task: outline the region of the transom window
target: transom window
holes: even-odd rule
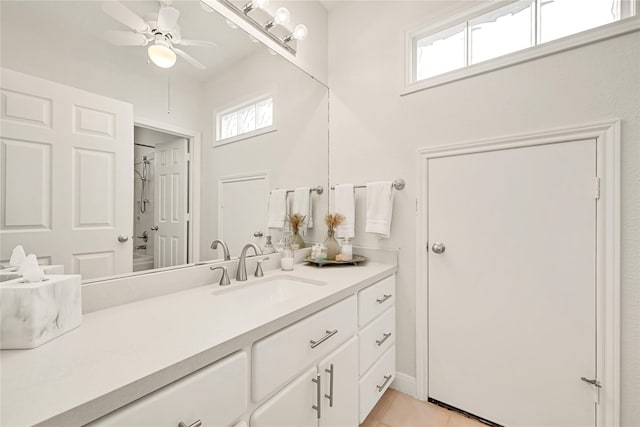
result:
[[[499,8],[492,2],[456,21],[442,29],[420,31],[412,35],[412,74],[411,81],[416,82],[555,40],[616,21],[632,15],[632,1],[626,0],[518,0]]]
[[[266,94],[250,101],[239,104],[216,113],[216,141],[218,145],[268,132],[273,130],[274,120],[274,98],[272,94]]]

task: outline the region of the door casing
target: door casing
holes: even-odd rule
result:
[[[418,237],[416,241],[416,363],[417,397],[425,401],[428,397],[428,288],[428,262],[427,243],[429,239],[427,226],[428,210],[428,159],[448,156],[518,148],[596,138],[596,167],[600,193],[596,209],[596,273],[597,305],[596,309],[597,327],[597,345],[596,352],[598,379],[603,386],[600,390],[594,388],[594,399],[598,401],[596,427],[620,426],[620,143],[620,121],[616,120],[536,133],[515,135],[502,138],[468,142],[418,149],[416,166],[418,180],[416,228]]]

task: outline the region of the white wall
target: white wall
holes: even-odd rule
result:
[[[570,126],[610,119],[622,119],[622,426],[640,425],[640,289],[640,55],[640,33],[635,33],[402,97],[398,94],[402,83],[404,30],[422,22],[429,23],[446,7],[458,6],[445,2],[380,1],[376,2],[348,2],[331,10],[329,18],[329,83],[331,90],[330,135],[330,183],[352,182],[357,183],[402,177],[407,181],[406,190],[396,193],[392,238],[380,242],[364,233],[363,193],[357,215],[357,237],[354,244],[400,248],[400,271],[398,275],[397,357],[399,371],[415,378],[415,293],[416,245],[415,228],[416,178],[416,150],[421,147],[457,143]]]
[[[211,242],[219,236],[217,232],[217,183],[219,178],[268,170],[271,189],[282,188],[293,189],[300,186],[327,186],[328,168],[328,89],[288,62],[264,50],[230,67],[207,84],[204,110],[210,123],[203,131],[203,182],[207,184],[202,196],[203,227],[201,255],[202,259],[217,258],[217,252],[210,249]],[[227,108],[273,90],[276,94],[274,106],[277,131],[253,137],[214,148],[214,113],[221,108]],[[327,209],[327,190],[321,196],[311,193],[315,204],[314,227],[304,238],[311,241],[319,241],[324,238],[326,228],[322,219]],[[274,236],[274,244],[278,239]]]

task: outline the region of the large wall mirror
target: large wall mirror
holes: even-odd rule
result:
[[[215,239],[227,241],[231,255],[236,257],[245,243],[263,243],[268,234],[278,243],[284,231],[268,227],[268,200],[273,189],[290,189],[285,203],[293,209],[295,189],[310,188],[312,227],[306,230],[305,241],[320,241],[325,233],[323,218],[328,206],[328,88],[197,1],[174,1],[166,11],[167,3],[150,0],[103,3],[98,1],[1,1],[1,54],[2,78],[0,176],[0,263],[7,265],[13,247],[21,243],[28,253],[35,253],[42,264],[64,265],[65,273],[81,273],[85,282],[220,259],[223,251],[210,248]]]

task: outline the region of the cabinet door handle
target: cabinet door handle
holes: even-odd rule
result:
[[[376,340],[377,347],[378,346],[380,346],[393,334],[389,333],[383,333],[383,338],[380,340]]]
[[[325,373],[329,373],[330,377],[329,390],[329,394],[326,394],[323,396],[329,400],[329,407],[333,407],[333,399],[334,371],[334,366],[335,365],[331,364],[329,369],[325,369]]]
[[[179,421],[178,427],[201,427],[202,425],[202,424],[201,420],[196,420],[195,422],[189,425],[188,425],[181,421],[180,423]]]
[[[388,299],[392,297],[392,294],[384,294],[382,298],[375,300],[380,304],[381,304],[388,300]]]
[[[381,392],[390,380],[392,377],[392,375],[387,375],[389,376],[384,376],[384,382],[380,385],[376,385],[378,392]]]
[[[338,330],[336,329],[332,331],[326,329],[326,335],[324,336],[320,339],[318,341],[310,340],[310,344],[311,348],[314,348],[318,346],[328,339],[337,334]]]
[[[312,379],[312,382],[316,383],[317,393],[317,398],[316,405],[313,405],[312,408],[313,409],[317,411],[317,418],[320,419],[321,417],[321,376],[317,375],[315,379]]]

